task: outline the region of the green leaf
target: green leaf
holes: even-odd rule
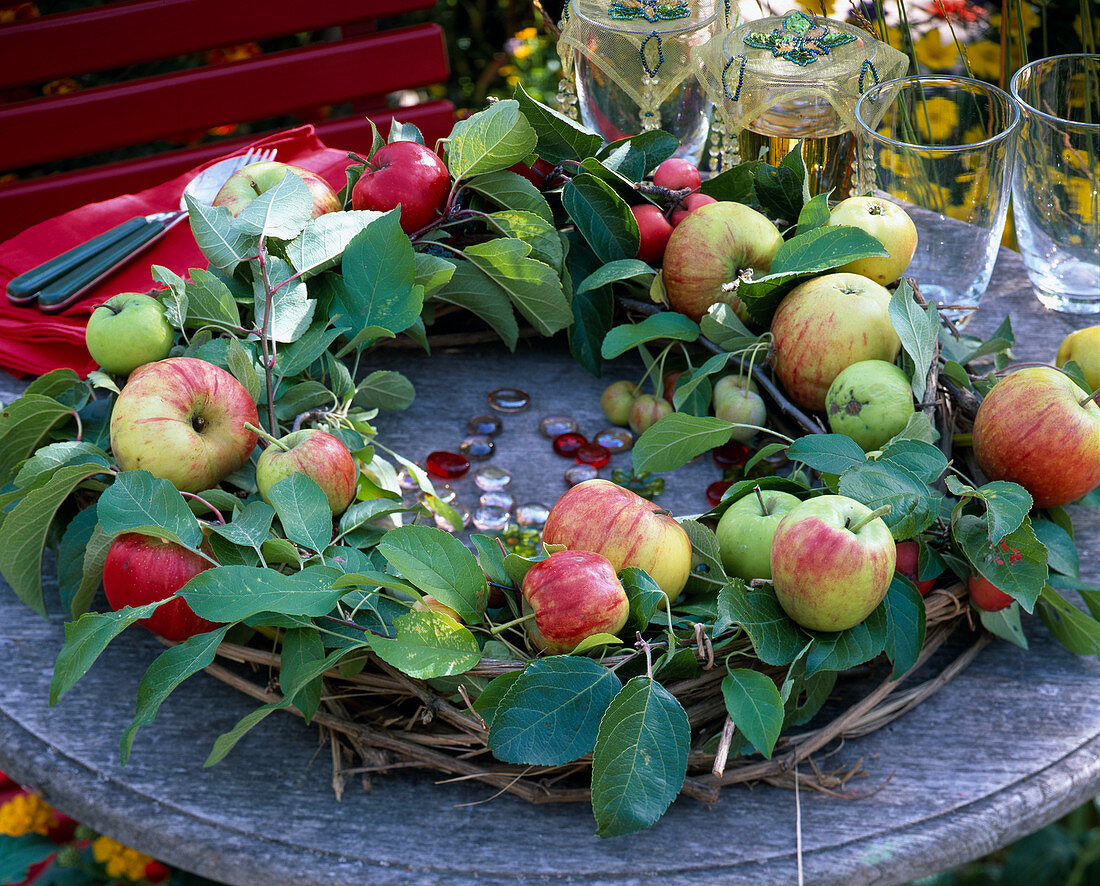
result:
[[[991,337],[974,348],[968,353],[956,361],[963,364],[971,363],[981,357],[1005,352],[1017,343],[1011,324],[1011,315],[1006,314],[1005,318]]]
[[[49,881],[51,870],[56,871],[58,866],[46,865],[45,870],[35,877],[30,877],[31,868],[52,858],[58,850],[57,843],[47,837],[31,832],[18,837],[12,836],[6,833],[0,835],[0,882],[7,884],[21,884],[31,879],[43,886],[66,886],[55,880],[51,885]],[[81,883],[85,875],[79,871],[80,878],[76,883]]]
[[[537,659],[523,671],[496,705],[486,744],[497,759],[510,763],[555,766],[570,762],[592,751],[597,739],[601,718],[622,686],[617,676],[607,668],[590,659],[572,655]]]
[[[326,386],[317,381],[309,380],[294,385],[283,390],[277,397],[275,408],[277,418],[283,421],[291,421],[298,415],[312,409],[327,405],[331,406],[335,405],[334,395]]]
[[[487,576],[489,580],[502,585],[508,585],[510,579],[504,567],[504,561],[506,554],[502,549],[496,538],[475,533],[469,537],[476,550],[480,568]]]
[[[286,537],[293,542],[310,550],[321,552],[330,544],[333,532],[332,514],[325,491],[310,477],[303,473],[295,472],[278,482],[268,490],[268,500],[278,516]]]
[[[191,279],[186,285],[187,309],[185,326],[193,329],[210,326],[236,331],[241,325],[239,308],[230,290],[221,279],[208,271],[196,268],[189,271]]]
[[[1028,650],[1028,643],[1021,624],[1020,609],[1019,605],[1012,605],[1004,609],[994,612],[983,610],[978,610],[983,627],[996,636],[1006,640],[1023,649]]]
[[[142,678],[137,691],[136,710],[134,717],[124,731],[120,741],[120,758],[123,765],[128,761],[135,735],[140,727],[152,723],[161,705],[170,693],[186,679],[204,668],[213,661],[217,649],[230,626],[226,625],[213,631],[193,636],[161,653],[148,668]]]
[[[827,225],[830,218],[830,213],[827,194],[818,194],[803,206],[798,217],[796,234],[804,234],[811,230]]]
[[[713,592],[716,583],[726,583],[727,577],[721,559],[720,550],[715,532],[704,524],[691,519],[682,518],[677,521],[685,531],[691,543],[693,558],[693,570],[689,575],[685,593]]]
[[[483,243],[470,245],[463,251],[467,258],[498,286],[505,291],[515,306],[542,335],[548,336],[568,326],[572,320],[572,313],[563,292],[560,278],[551,266],[529,257],[531,246],[516,238],[499,238]]]
[[[421,526],[403,526],[387,532],[377,547],[380,554],[409,581],[421,590],[454,609],[466,623],[475,624],[480,621],[488,593],[485,576],[472,553],[456,538],[444,530]]]
[[[399,215],[396,209],[373,221],[350,241],[344,252],[342,266],[344,287],[340,299],[354,328],[378,326],[395,333],[403,332],[419,317],[423,303],[423,289],[414,286],[415,260],[411,242],[401,229]]]
[[[884,600],[886,623],[885,652],[893,664],[892,678],[897,680],[914,666],[924,643],[926,631],[925,607],[923,598],[912,584],[896,574],[891,582]]]
[[[534,213],[516,210],[506,210],[490,214],[491,221],[505,236],[521,240],[531,246],[531,257],[548,265],[559,273],[564,260],[563,246],[559,233],[553,225]]]
[[[370,643],[372,651],[389,664],[408,675],[418,679],[427,679],[464,673],[480,662],[480,651],[476,640],[469,630],[449,616],[432,611],[411,611],[395,619],[394,623],[397,633],[395,638],[371,636]]]
[[[264,393],[262,383],[253,354],[236,338],[230,338],[227,355],[227,365],[230,372],[242,385],[254,401],[258,401]]]
[[[1096,620],[1066,600],[1050,587],[1046,585],[1041,592],[1037,608],[1038,614],[1053,636],[1068,650],[1079,655],[1090,655],[1100,659],[1100,623]]]
[[[871,660],[884,650],[887,637],[887,623],[886,606],[880,605],[861,623],[849,629],[833,633],[813,633],[814,640],[806,659],[806,675],[811,676],[820,671],[843,671]]]
[[[459,180],[475,175],[503,170],[524,159],[534,151],[537,140],[536,132],[521,113],[519,103],[514,100],[499,101],[459,122],[454,126],[447,148],[447,165],[454,179]]]
[[[87,611],[94,596],[101,584],[105,559],[113,538],[103,531],[97,521],[96,508],[88,507],[81,511],[68,525],[59,546],[57,561],[57,575],[61,601],[64,608],[75,618]]]
[[[721,201],[736,202],[748,204],[754,204],[758,202],[755,191],[756,169],[763,164],[758,161],[752,160],[726,170],[717,175],[702,182],[700,192]]]
[[[155,477],[146,470],[120,472],[113,483],[100,497],[97,504],[99,521],[105,532],[112,535],[131,532],[157,536],[195,550],[202,541],[202,528],[180,493],[169,481]]]
[[[912,289],[907,280],[902,279],[891,298],[889,306],[890,318],[906,352],[913,361],[914,367],[911,378],[911,384],[914,395],[918,402],[923,402],[928,371],[937,353],[936,348],[940,324],[936,307],[932,302],[924,310],[916,303]]]
[[[638,252],[639,244],[638,226],[626,202],[607,184],[589,173],[582,173],[574,177],[562,190],[562,203],[577,228],[603,263],[634,258]]]
[[[188,211],[190,228],[198,246],[212,266],[232,273],[238,264],[258,255],[258,236],[236,223],[228,208],[211,206],[196,200],[190,195],[185,194],[184,199]]]
[[[1019,528],[1008,534],[995,546],[990,544],[985,520],[971,515],[964,515],[953,524],[953,538],[976,570],[996,587],[1021,604],[1026,611],[1031,612],[1048,578],[1047,552],[1033,531],[1029,520],[1025,520]]]
[[[126,628],[141,619],[148,618],[165,600],[160,600],[137,608],[131,607],[108,613],[86,613],[75,621],[66,623],[64,628],[65,642],[58,654],[49,688],[49,705],[53,706],[90,668],[109,643]]]
[[[987,509],[986,516],[988,524],[989,539],[990,545],[996,545],[1007,535],[1017,529],[1026,518],[1033,504],[1032,496],[1022,487],[1017,484],[1005,481],[994,481],[983,486],[977,490],[977,497],[985,502]]]
[[[290,240],[298,235],[309,221],[313,210],[312,197],[304,180],[288,169],[279,182],[250,201],[236,218],[236,225],[245,232],[257,237]]]
[[[188,298],[186,292],[186,284],[183,278],[168,269],[158,265],[152,265],[150,269],[151,276],[154,281],[163,284],[166,288],[159,296],[167,319],[174,328],[182,330],[186,324],[188,313]]]
[[[242,566],[220,566],[203,571],[191,579],[179,592],[196,615],[214,622],[234,622],[265,612],[296,616],[319,616],[328,614],[345,591],[332,587],[340,574],[338,570],[325,566],[310,566],[295,573],[283,574],[270,568]],[[264,551],[266,557],[269,545],[265,542]]]
[[[834,269],[854,260],[869,256],[885,256],[889,254],[876,238],[861,229],[850,226],[830,226],[812,229],[784,242],[777,251],[769,268],[769,276],[780,274],[817,274]]]
[[[412,141],[424,146],[425,142],[423,135],[420,130],[415,124],[409,123],[401,123],[396,119],[392,119],[391,123],[388,140],[391,143],[399,141]]]
[[[936,482],[949,467],[949,460],[939,448],[926,442],[914,440],[903,440],[892,442],[883,447],[879,462],[887,462],[912,474],[923,482],[930,484]]]
[[[618,577],[627,595],[631,622],[637,629],[644,630],[651,621],[658,610],[664,606],[667,595],[647,572],[637,567],[627,567],[619,572]]]
[[[0,550],[0,573],[19,598],[32,609],[45,617],[41,577],[42,567],[42,555],[48,532],[58,510],[74,489],[89,477],[103,471],[99,464],[77,464],[64,467],[56,471],[47,482],[29,491],[7,514],[3,522],[4,538]]]
[[[786,615],[772,591],[765,589],[749,591],[741,581],[735,580],[723,587],[718,594],[718,614],[728,622],[742,627],[752,640],[757,657],[768,665],[785,666],[796,660],[808,641],[808,635]]]
[[[353,403],[363,409],[405,410],[412,404],[415,398],[415,388],[405,375],[391,370],[377,370],[370,373],[356,388]]]
[[[712,417],[700,417],[674,413],[661,419],[643,433],[636,442],[632,453],[633,465],[635,472],[654,471],[670,471],[683,465],[698,455],[723,444],[729,440],[732,426],[728,422]]]
[[[802,156],[801,141],[795,150],[790,151],[780,162],[777,168],[761,162],[753,168],[756,197],[769,217],[794,222],[799,216],[803,203],[809,200],[807,171]]]
[[[630,680],[611,702],[600,723],[592,764],[592,805],[599,837],[609,837],[636,832],[654,823],[675,799],[685,779],[690,735],[689,719],[677,699],[658,683],[643,675]]]
[[[414,277],[414,284],[423,287],[425,298],[433,294],[451,279],[455,270],[455,262],[425,252],[415,252],[414,257],[415,272]]]
[[[101,462],[105,470],[109,467],[107,455],[101,448],[91,443],[78,441],[65,441],[50,444],[39,449],[26,461],[17,473],[13,481],[16,488],[27,489],[48,479],[52,472],[65,465],[79,462],[86,464]]]
[[[286,258],[303,279],[307,279],[338,265],[348,244],[372,222],[380,218],[383,213],[371,211],[345,211],[326,213],[309,222],[298,236],[286,245]]]
[[[576,289],[576,294],[583,294],[612,284],[616,282],[650,276],[656,273],[654,269],[644,262],[636,259],[624,259],[603,265],[597,270],[586,277]]]
[[[6,481],[16,465],[35,451],[50,430],[62,419],[72,415],[73,409],[50,397],[34,393],[26,394],[0,410],[0,486]]]
[[[476,176],[466,182],[466,187],[482,195],[501,208],[531,212],[549,223],[553,223],[553,216],[545,198],[531,182],[521,175],[508,171],[500,171]]]
[[[570,351],[576,361],[594,375],[599,376],[603,365],[601,353],[602,342],[613,324],[614,314],[614,298],[610,285],[585,292],[577,292],[573,294],[571,306],[573,322],[568,331]],[[575,230],[569,234],[570,249],[567,258],[569,272],[567,276],[576,279],[587,278],[600,267],[599,261]]]
[[[279,679],[281,684],[301,687],[293,697],[290,702],[301,711],[307,724],[311,721],[318,708],[322,694],[323,683],[321,675],[316,673],[316,665],[325,658],[325,648],[318,630],[312,627],[290,628],[283,635],[281,651]],[[301,675],[307,673],[313,676],[304,680]]]
[[[267,334],[277,342],[292,342],[304,335],[312,322],[317,302],[308,298],[305,284],[300,280],[291,280],[293,269],[286,261],[275,256],[269,256],[266,261],[268,281],[273,291]],[[267,297],[261,276],[257,274],[253,281],[255,323],[262,323],[266,312]]]
[[[700,323],[702,334],[725,351],[739,351],[757,341],[759,337],[752,333],[729,305],[718,303],[708,308],[708,313],[701,318]]]
[[[840,478],[839,489],[840,494],[861,502],[873,510],[888,504],[892,510],[881,518],[890,529],[896,540],[912,538],[933,524],[939,515],[943,495],[920,480],[908,471],[887,462],[868,461],[846,471]]]
[[[487,727],[491,728],[497,710],[501,701],[520,676],[521,672],[517,670],[505,672],[494,678],[489,682],[474,702],[473,707],[485,722]]]
[[[332,343],[344,332],[340,328],[331,328],[331,322],[327,317],[314,323],[295,342],[284,344],[277,352],[275,366],[276,373],[286,377],[291,377],[301,373],[322,356]]]
[[[816,434],[804,436],[795,440],[787,449],[787,457],[792,461],[801,462],[811,469],[826,473],[839,475],[849,468],[865,464],[867,460],[863,449],[848,436],[836,434]]]
[[[645,175],[674,154],[679,147],[679,141],[670,133],[658,129],[645,131],[635,135],[614,141],[603,147],[598,156],[608,168],[616,171],[631,181],[640,181]]]
[[[435,294],[437,299],[466,309],[486,322],[496,333],[510,350],[514,350],[518,340],[518,327],[507,291],[490,276],[472,262],[460,262],[447,285]]]
[[[684,315],[674,312],[662,312],[649,316],[640,322],[623,324],[612,328],[604,339],[601,352],[604,359],[612,359],[641,344],[662,339],[671,339],[683,341],[695,341],[700,335],[699,325]]]
[[[750,743],[766,758],[770,758],[784,722],[784,705],[774,681],[759,671],[744,668],[731,670],[722,680],[721,687],[727,712],[736,726]]]
[[[514,95],[525,118],[536,132],[538,141],[537,148],[539,155],[550,163],[557,164],[564,160],[581,160],[597,154],[603,145],[603,137],[585,129],[571,119],[531,98],[521,85],[517,85]]]
[[[1037,538],[1047,550],[1049,568],[1055,572],[1074,577],[1078,576],[1080,563],[1077,548],[1071,535],[1063,527],[1052,521],[1039,519],[1032,521],[1032,526]]]

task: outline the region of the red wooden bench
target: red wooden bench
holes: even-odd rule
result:
[[[386,106],[387,93],[439,84],[449,73],[441,28],[432,23],[390,28],[381,19],[433,7],[435,0],[271,0],[260,4],[215,0],[131,0],[0,25],[0,93],[73,75],[124,69],[128,66],[304,32],[323,31],[327,41],[230,62],[134,79],[120,75],[118,82],[79,91],[0,104],[0,178],[6,172],[173,138],[223,125],[264,120],[294,113],[317,119],[319,107],[351,103],[353,113],[317,124],[319,136],[332,146],[370,145],[369,115],[385,134],[395,112]],[[80,205],[148,187],[259,136],[253,135],[45,176],[21,178],[0,185],[0,242],[37,222]],[[420,126],[429,144],[450,131],[454,109],[448,101],[432,100],[396,111],[399,120]]]

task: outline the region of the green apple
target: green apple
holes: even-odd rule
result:
[[[739,425],[731,431],[731,439],[747,443],[763,425],[767,417],[766,405],[760,395],[747,386],[754,383],[749,379],[729,376],[720,380],[715,386],[713,399],[715,417]]]
[[[885,256],[870,256],[855,260],[842,266],[837,270],[863,275],[885,286],[894,282],[905,272],[915,252],[918,236],[914,222],[902,208],[889,200],[871,196],[854,196],[841,201],[831,211],[828,225],[858,227],[878,239],[889,254]]]
[[[879,449],[894,436],[902,431],[915,411],[911,386],[908,376],[894,364],[881,360],[864,360],[851,365],[838,374],[826,393],[826,411],[830,428],[835,433],[849,436],[866,451]]]
[[[149,295],[135,292],[126,292],[115,295],[106,302],[95,306],[88,321],[85,336],[88,352],[103,370],[114,374],[127,375],[139,366],[167,358],[174,341],[174,331],[159,300]]]
[[[229,178],[216,196],[212,206],[226,206],[233,216],[237,216],[258,196],[273,188],[289,173],[296,175],[306,184],[312,201],[312,218],[331,212],[339,211],[342,207],[337,193],[320,174],[306,169],[277,161],[262,161],[245,166]]]
[[[1091,390],[1095,391],[1100,388],[1100,324],[1076,330],[1068,335],[1059,346],[1055,360],[1056,367],[1061,368],[1070,360],[1078,364]],[[1100,403],[1100,396],[1096,402]]]
[[[758,489],[732,503],[723,514],[716,529],[716,534],[722,561],[727,574],[747,580],[772,577],[770,556],[773,536],[781,520],[788,512],[801,503],[793,494],[776,490],[762,491]]]
[[[641,390],[636,383],[626,380],[620,380],[612,383],[601,393],[600,404],[605,415],[614,425],[625,426],[628,422],[631,406],[636,398],[641,394]]]
[[[269,492],[278,482],[296,473],[304,474],[317,483],[325,493],[332,514],[341,514],[355,498],[358,471],[355,459],[344,443],[333,435],[319,429],[308,428],[294,431],[278,440],[269,439],[269,444],[260,455],[256,467],[256,482],[261,498],[270,505]]]

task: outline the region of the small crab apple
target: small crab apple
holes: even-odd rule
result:
[[[673,406],[667,399],[648,394],[642,394],[634,400],[629,410],[628,423],[631,430],[636,434],[642,433],[661,419],[673,412]]]
[[[669,158],[662,162],[656,169],[653,176],[653,184],[673,190],[680,190],[685,188],[698,189],[701,184],[701,175],[697,167],[688,160],[681,158]]]
[[[699,193],[693,193],[683,199],[680,203],[672,212],[670,218],[672,228],[677,227],[680,223],[692,213],[703,206],[718,202],[715,198]]]
[[[649,203],[631,207],[631,211],[638,225],[640,242],[636,258],[650,265],[658,265],[662,262],[666,244],[672,233],[672,227],[659,207]]]
[[[971,574],[968,580],[968,590],[971,601],[977,608],[989,612],[995,612],[1007,608],[1013,601],[1011,597],[996,587],[986,578],[977,574]]]
[[[935,578],[921,581],[918,577],[919,545],[914,540],[896,542],[896,564],[895,571],[911,580],[922,596],[927,596],[935,585]]]
[[[625,426],[628,422],[631,407],[636,398],[641,394],[641,390],[636,383],[626,380],[618,380],[607,386],[601,395],[600,402],[601,408],[608,420],[619,426]]]

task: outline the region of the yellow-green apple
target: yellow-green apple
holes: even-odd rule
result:
[[[407,234],[413,234],[440,218],[442,208],[450,189],[450,177],[447,168],[438,155],[424,145],[410,141],[395,141],[381,147],[371,155],[366,168],[352,189],[352,205],[355,210],[389,211],[401,205],[400,227]]]
[[[780,605],[795,622],[811,630],[842,631],[859,624],[881,603],[891,582],[896,567],[896,547],[890,531],[880,516],[858,501],[839,495],[823,495],[800,503],[783,517],[773,537],[771,552],[772,575],[775,592]]]
[[[350,505],[356,494],[357,468],[354,456],[336,436],[318,429],[301,429],[276,440],[272,438],[257,460],[256,481],[261,498],[270,505],[269,490],[278,482],[296,473],[304,474],[316,482],[325,493],[332,514],[340,514]]]
[[[671,403],[664,398],[648,394],[643,394],[636,397],[629,409],[628,418],[628,424],[631,430],[636,434],[642,433],[662,418],[670,414],[674,411]]]
[[[547,544],[561,544],[574,551],[593,551],[606,557],[617,571],[630,566],[641,568],[653,578],[670,599],[674,599],[686,584],[691,566],[692,548],[686,532],[664,509],[629,490],[603,479],[593,479],[581,483],[566,491],[552,507],[543,530],[543,541]]]
[[[174,340],[174,331],[159,300],[147,294],[131,292],[114,295],[104,303],[95,306],[88,320],[85,335],[86,345],[90,355],[107,372],[126,376],[142,364],[167,358]]]
[[[1036,507],[1056,507],[1071,503],[1100,485],[1100,407],[1067,376],[1052,366],[1037,366],[1016,370],[998,381],[984,398],[975,416],[972,439],[973,450],[979,466],[991,480],[1003,480],[1018,483],[1030,493]]]
[[[771,564],[771,549],[773,537],[781,519],[802,502],[793,494],[777,490],[762,490],[757,489],[732,503],[723,514],[716,528],[716,535],[723,564],[727,574],[747,580],[772,577]]]
[[[693,193],[685,197],[675,206],[670,214],[670,224],[675,229],[686,218],[701,207],[718,202],[716,198],[699,193]]]
[[[337,193],[325,179],[315,172],[299,167],[277,161],[262,161],[245,166],[230,176],[214,199],[213,206],[226,206],[233,216],[237,216],[259,195],[269,190],[282,181],[286,174],[291,173],[301,178],[308,188],[313,204],[312,217],[316,219],[320,215],[341,210],[342,206]]]
[[[412,609],[418,611],[432,611],[449,616],[457,622],[462,623],[462,618],[456,610],[438,600],[430,595],[425,595],[420,599],[415,601],[412,605]]]
[[[103,580],[104,590],[110,607],[116,611],[126,606],[137,607],[174,596],[191,578],[216,564],[193,551],[173,542],[134,533],[119,535],[111,544],[104,561]],[[177,598],[162,605],[148,618],[137,622],[168,640],[179,641],[215,629],[218,625],[196,616],[184,599]]]
[[[774,371],[789,396],[802,407],[823,411],[828,388],[842,370],[859,361],[877,359],[892,363],[898,355],[901,343],[889,316],[890,293],[883,287],[863,276],[849,273],[831,273],[801,283],[785,296],[773,316],[771,326],[774,348]]]
[[[915,410],[910,379],[899,367],[882,360],[863,360],[848,366],[837,375],[827,390],[825,408],[830,429],[835,433],[849,436],[867,452],[879,449],[892,438],[904,429]]]
[[[766,273],[776,252],[783,241],[778,229],[762,214],[740,203],[718,202],[699,207],[675,228],[666,247],[662,276],[671,308],[698,321],[712,304],[723,302],[745,313],[740,300],[722,289],[723,285],[737,279],[742,272],[749,270],[760,276]]]
[[[715,417],[737,424],[731,432],[731,439],[746,442],[752,438],[763,425],[767,417],[766,405],[760,395],[749,387],[751,380],[746,377],[727,376],[715,384],[712,399]]]
[[[1076,362],[1080,368],[1090,389],[1096,392],[1100,387],[1100,325],[1078,329],[1069,334],[1059,346],[1055,360],[1056,367],[1060,368],[1070,361]],[[1100,393],[1096,401],[1100,404]]]
[[[114,404],[110,422],[111,449],[121,470],[145,470],[174,484],[180,491],[197,492],[214,486],[246,462],[256,445],[257,435],[244,425],[257,423],[257,406],[249,393],[231,374],[217,366],[197,358],[177,357],[146,364],[133,371]]]
[[[732,373],[719,378],[713,385],[713,398],[715,402],[729,392],[741,393],[746,390],[759,394],[759,387],[749,374]]]
[[[656,185],[673,190],[680,190],[685,188],[696,189],[700,187],[702,181],[699,169],[691,162],[682,158],[668,158],[658,165],[653,174],[653,181]]]
[[[641,394],[641,390],[637,384],[626,380],[618,380],[607,386],[601,395],[600,402],[601,408],[608,420],[616,425],[625,426],[628,421],[631,406],[636,398]]]
[[[639,228],[639,247],[636,258],[650,265],[660,265],[669,238],[673,228],[659,207],[647,203],[631,207],[631,211]]]
[[[852,261],[842,266],[838,270],[863,275],[885,286],[894,282],[902,275],[910,263],[915,252],[918,236],[916,227],[909,215],[897,204],[883,198],[866,196],[853,196],[842,201],[832,208],[828,224],[832,226],[852,226],[864,230],[882,243],[889,256],[869,256]]]
[[[918,576],[919,556],[919,546],[916,541],[906,540],[896,543],[896,562],[895,571],[911,580],[921,595],[926,596],[934,587],[936,579],[919,580]]]
[[[605,556],[590,551],[559,551],[538,562],[527,571],[521,586],[521,592],[526,604],[534,613],[534,624],[528,623],[528,633],[536,646],[552,654],[572,652],[580,642],[598,633],[616,634],[624,627],[629,613],[628,599],[612,565]]]
[[[1011,597],[996,587],[986,578],[978,574],[971,574],[968,580],[968,590],[971,602],[979,609],[990,612],[1000,611],[1010,606],[1013,601]]]

